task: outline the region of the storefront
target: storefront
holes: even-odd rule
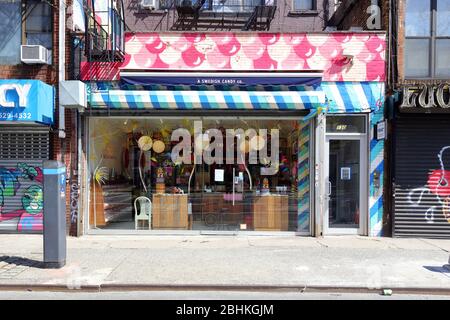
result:
[[[354,81],[340,81],[343,70],[334,70],[338,81],[330,81],[331,57],[316,55],[316,59],[322,59],[320,72],[307,67],[297,72],[288,67],[289,72],[264,70],[261,63],[259,70],[219,70],[210,66],[216,60],[210,55],[209,67],[204,66],[201,72],[191,73],[181,70],[178,62],[166,67],[167,71],[137,68],[141,61],[148,67],[150,62],[141,59],[160,59],[164,52],[155,57],[152,46],[160,48],[157,41],[145,46],[151,52],[145,56],[130,39],[127,48],[140,55],[130,53],[120,71],[120,80],[90,83],[89,107],[83,116],[85,149],[84,196],[86,200],[83,229],[85,233],[170,233],[207,234],[211,233],[260,234],[288,233],[301,235],[346,234],[379,235],[381,231],[383,163],[383,137],[374,135],[375,128],[384,124],[383,109],[384,83],[380,81],[368,81],[366,76],[353,77]],[[197,50],[203,41],[210,44],[209,35],[199,35]],[[179,35],[165,35],[165,40],[176,39],[183,51]],[[379,70],[377,79],[383,79],[384,62]],[[383,39],[376,36],[377,44],[383,48]],[[185,64],[191,58],[182,54]],[[371,37],[361,37],[361,41],[368,41]],[[139,35],[141,42],[146,36]]]
[[[49,159],[49,129],[53,122],[54,94],[53,87],[37,80],[0,80],[0,232],[41,232],[43,217],[42,161]]]
[[[450,115],[447,110],[449,106],[448,84],[444,84],[433,86],[416,86],[406,87],[403,92],[402,102],[398,107],[398,111],[394,123],[394,164],[393,183],[394,195],[393,199],[394,217],[394,237],[417,237],[450,238],[450,209],[449,204],[450,189],[448,181],[449,143],[450,130],[448,124],[450,119]],[[432,99],[424,100],[418,96],[422,93],[431,95]]]

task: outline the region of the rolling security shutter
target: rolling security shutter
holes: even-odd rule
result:
[[[403,237],[450,238],[450,148],[446,150],[445,147],[450,146],[450,116],[445,114],[435,115],[427,115],[423,114],[409,115],[403,114],[398,120],[394,129],[396,136],[395,149],[394,214],[394,236]],[[439,159],[439,154],[442,154],[443,169]]]
[[[43,207],[43,181],[42,168],[43,160],[49,159],[49,130],[30,127],[8,127],[6,126],[0,129],[0,232],[18,232],[22,233],[29,232],[33,233],[42,231]]]

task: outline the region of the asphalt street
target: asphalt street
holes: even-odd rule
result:
[[[390,296],[384,296],[380,294],[370,293],[335,293],[329,292],[325,293],[311,292],[260,292],[238,291],[136,291],[114,292],[59,292],[37,291],[33,292],[27,291],[0,291],[0,300],[450,300],[450,296],[440,295],[425,295],[395,294],[395,292]]]

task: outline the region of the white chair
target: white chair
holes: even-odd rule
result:
[[[138,221],[141,220],[148,221],[149,227],[149,229],[151,229],[152,207],[152,203],[150,199],[144,196],[141,196],[136,198],[134,202],[135,218],[135,228],[137,231],[138,227]],[[137,204],[139,201],[139,211],[138,213]]]

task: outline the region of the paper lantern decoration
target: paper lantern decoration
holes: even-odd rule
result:
[[[250,146],[251,150],[255,150],[259,151],[263,149],[265,145],[265,139],[261,136],[255,136],[250,139]]]
[[[153,142],[153,150],[157,153],[161,153],[165,150],[165,146],[164,142],[160,140],[157,140]]]
[[[148,136],[143,136],[139,138],[138,143],[139,148],[143,151],[147,151],[151,149],[153,144],[152,138]]]

